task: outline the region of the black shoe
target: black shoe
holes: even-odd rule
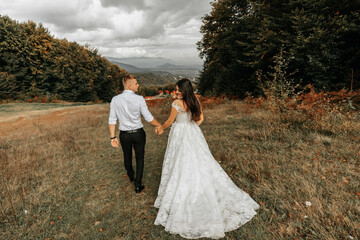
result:
[[[136,193],[140,193],[144,188],[144,185],[141,185],[137,187],[135,185],[135,191]]]
[[[130,177],[129,175],[129,180],[132,182],[134,182],[134,176]]]

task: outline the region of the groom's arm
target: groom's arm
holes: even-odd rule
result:
[[[156,127],[161,127],[161,124],[154,118],[153,120],[149,122],[151,124],[155,126]]]
[[[110,137],[111,141],[111,145],[114,147],[119,147],[119,141],[116,137],[115,130],[115,126],[117,126],[113,124],[109,124]]]
[[[155,132],[159,135],[160,135],[164,132],[163,131],[161,128],[161,124],[154,118],[151,122],[148,123],[150,123],[156,127]]]
[[[152,115],[148,109],[146,104],[144,100],[142,103],[141,111],[141,115],[142,114],[145,120],[156,127],[160,127],[161,125]]]
[[[141,102],[141,106],[140,110],[145,120],[156,127],[157,127],[157,129],[161,127],[161,125],[152,115],[148,109],[146,102],[144,98],[142,98]],[[163,133],[161,131],[161,133],[156,130],[155,131],[159,134]]]
[[[109,124],[109,126],[110,138],[116,138],[115,129],[116,125],[112,124]]]
[[[111,145],[114,147],[119,147],[119,141],[116,137],[115,128],[117,121],[116,112],[115,114],[114,98],[113,98],[110,104],[109,122],[109,129],[110,133]]]

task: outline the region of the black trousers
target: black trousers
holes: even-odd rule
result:
[[[145,132],[142,128],[140,131],[132,133],[120,132],[119,136],[121,145],[123,150],[124,160],[124,164],[127,174],[130,178],[134,178],[134,171],[132,163],[132,153],[133,153],[132,149],[134,148],[136,161],[136,171],[135,186],[137,187],[141,185],[142,181],[144,165],[144,158],[145,150],[146,136]]]

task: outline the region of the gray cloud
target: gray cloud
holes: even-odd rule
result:
[[[210,11],[210,0],[104,0],[55,0],[51,1],[45,0],[0,0],[0,14],[5,15],[20,21],[32,20],[38,23],[42,22],[57,38],[66,38],[71,41],[76,41],[82,44],[87,43],[96,48],[105,55],[109,54],[114,57],[149,56],[156,56],[167,57],[181,55],[185,55],[190,58],[197,59],[196,44],[201,38],[199,31],[202,16]]]
[[[125,9],[132,10],[139,9],[143,9],[145,6],[145,1],[143,0],[102,0],[100,1],[102,6],[107,8],[109,7],[113,7]]]

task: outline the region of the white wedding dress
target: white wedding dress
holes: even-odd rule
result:
[[[167,231],[173,234],[178,234],[184,238],[193,239],[205,237],[216,239],[224,237],[224,233],[238,228],[250,220],[256,213],[255,211],[259,206],[249,195],[236,186],[214,158],[209,149],[201,130],[195,122],[191,121],[190,113],[187,113],[174,103],[172,105],[178,112],[176,119],[171,128],[168,139],[168,143],[164,159],[161,180],[156,201],[155,200],[154,206],[159,209],[154,225],[163,225]]]

